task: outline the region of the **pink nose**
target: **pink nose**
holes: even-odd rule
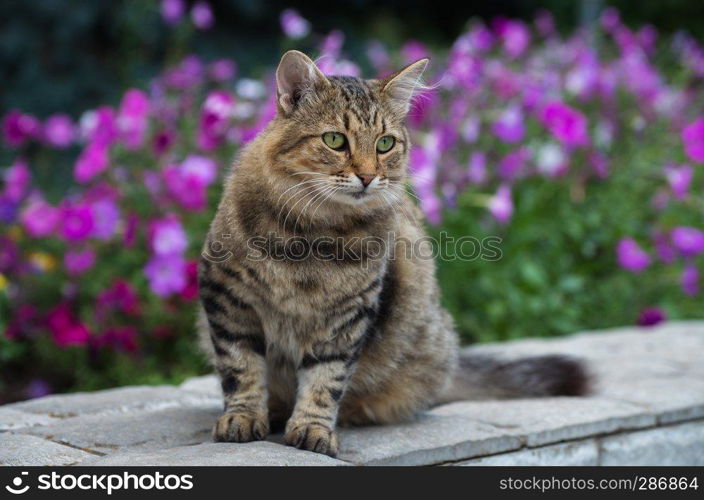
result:
[[[357,174],[357,176],[365,187],[369,185],[373,180],[376,176],[373,174]]]

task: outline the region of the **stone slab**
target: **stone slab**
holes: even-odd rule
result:
[[[222,397],[222,392],[219,380],[216,375],[204,375],[206,376],[193,377],[186,379],[179,387],[184,390],[192,391],[207,394],[213,397]]]
[[[0,466],[41,466],[76,465],[94,456],[83,451],[34,436],[6,432],[0,434]]]
[[[86,465],[105,466],[342,466],[350,464],[327,456],[269,442],[264,441],[241,444],[227,443],[205,443],[192,446],[183,446],[165,449],[122,452],[89,461]]]
[[[464,466],[593,466],[598,465],[599,457],[599,448],[595,439],[589,439],[534,448],[527,448],[516,451],[454,463],[449,465]]]
[[[53,419],[46,415],[36,414],[24,412],[6,407],[0,407],[0,431],[16,430],[28,427],[40,425],[45,425],[51,423]]]

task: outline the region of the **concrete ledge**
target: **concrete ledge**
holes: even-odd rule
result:
[[[615,465],[704,465],[704,363],[700,362],[704,346],[704,322],[677,322],[651,329],[627,328],[577,334],[566,338],[546,340],[536,339],[472,347],[470,351],[497,354],[507,358],[550,353],[572,354],[587,359],[597,381],[596,393],[591,397],[479,402],[458,402],[437,407],[409,423],[391,426],[345,429],[340,432],[341,449],[338,460],[282,446],[280,435],[271,436],[267,442],[240,444],[210,443],[210,429],[221,408],[218,383],[214,376],[195,377],[178,386],[129,387],[91,393],[52,396],[0,407],[0,465],[294,465]]]

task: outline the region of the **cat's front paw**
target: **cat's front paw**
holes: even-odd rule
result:
[[[269,425],[267,417],[260,417],[252,415],[236,413],[225,413],[219,418],[214,427],[213,432],[213,439],[217,442],[237,442],[239,443],[265,439],[269,432]]]
[[[334,458],[337,454],[338,448],[338,441],[336,433],[331,429],[325,426],[309,423],[298,423],[289,421],[284,438],[286,444],[302,449],[328,455]]]

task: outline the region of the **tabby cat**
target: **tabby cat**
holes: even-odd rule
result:
[[[227,182],[199,264],[200,313],[199,328],[202,342],[220,376],[225,410],[213,428],[216,441],[242,442],[264,439],[272,428],[283,428],[286,444],[334,456],[338,448],[335,425],[357,425],[403,421],[433,404],[457,399],[582,394],[587,380],[582,364],[569,358],[550,356],[513,361],[461,358],[450,315],[441,307],[432,259],[428,255],[421,214],[406,193],[405,183],[410,141],[404,121],[428,60],[423,58],[382,81],[324,75],[306,55],[294,50],[284,54],[276,73],[278,117],[242,151]]]

